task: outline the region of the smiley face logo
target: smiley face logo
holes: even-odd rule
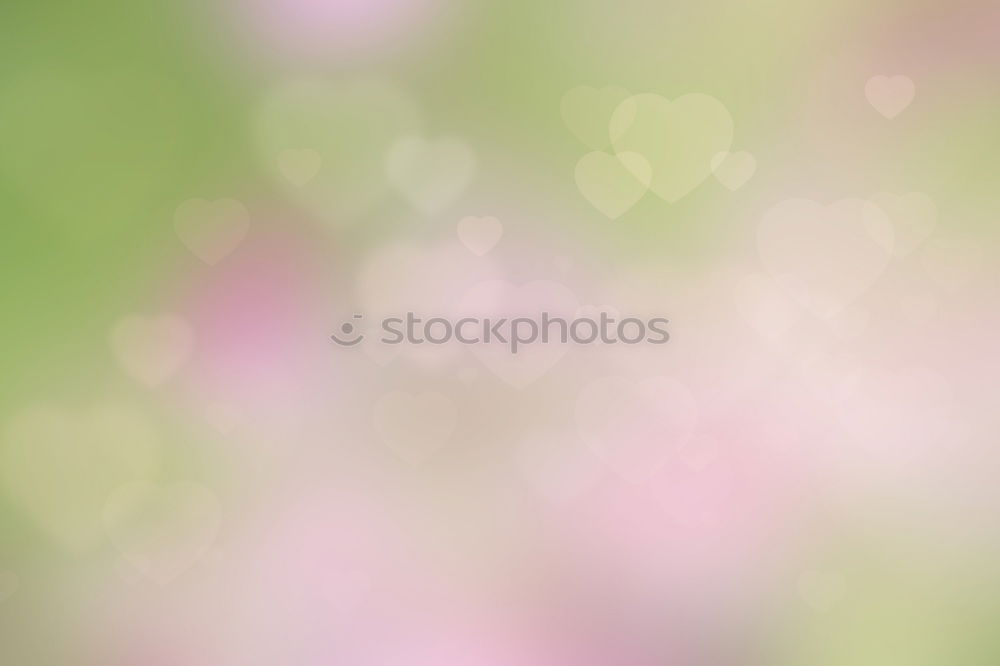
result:
[[[340,332],[348,339],[342,339],[335,333],[330,336],[336,343],[342,346],[352,347],[361,342],[364,338],[363,333],[356,333],[355,325],[351,322],[346,322],[340,326]],[[364,315],[358,314],[354,314],[352,319],[362,319]]]

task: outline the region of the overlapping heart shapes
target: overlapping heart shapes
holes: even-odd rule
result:
[[[607,119],[608,139],[614,153],[596,151],[584,155],[576,165],[575,176],[577,185],[584,197],[609,218],[617,218],[632,207],[648,189],[667,202],[677,202],[701,184],[713,172],[713,160],[721,153],[727,153],[732,143],[734,122],[729,112],[719,99],[700,93],[686,94],[672,100],[658,94],[644,93],[623,98]],[[563,101],[563,116],[577,135],[586,137],[589,146],[599,145],[593,136],[593,118],[572,108],[572,104],[601,104],[606,113],[610,93],[587,96],[570,91]],[[580,117],[588,120],[585,128]]]

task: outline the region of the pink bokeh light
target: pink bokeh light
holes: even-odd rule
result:
[[[435,16],[442,0],[234,0],[233,11],[251,36],[263,49],[281,57],[296,59],[345,59],[392,51],[401,43],[407,42],[420,33]]]

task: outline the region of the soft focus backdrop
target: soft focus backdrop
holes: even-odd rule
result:
[[[0,664],[7,666],[717,666],[995,665],[1000,662],[1000,420],[997,402],[1000,248],[1000,7],[985,0],[936,1],[354,0],[3,1],[0,7],[0,295]],[[669,318],[668,345],[535,345],[516,356],[491,346],[338,346],[328,337],[359,312],[369,324],[388,314],[535,316],[541,311]]]

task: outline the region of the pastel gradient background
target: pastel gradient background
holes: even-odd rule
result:
[[[5,0],[0,5],[0,373],[0,664],[7,666],[677,666],[762,664],[796,666],[1000,664],[1000,449],[998,440],[1000,11],[994,2],[463,0],[222,0],[49,2]],[[540,310],[668,317],[668,345],[537,345],[516,356],[491,346],[336,346],[328,337],[354,314],[537,314]]]

